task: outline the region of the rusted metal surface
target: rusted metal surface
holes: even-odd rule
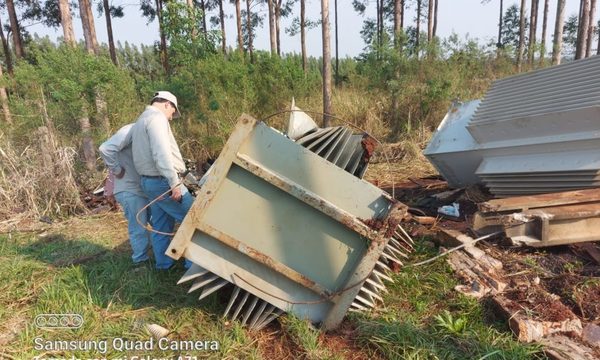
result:
[[[250,172],[291,195],[303,202],[322,212],[328,216],[336,220],[350,229],[370,240],[375,240],[378,235],[377,232],[373,231],[344,210],[321,198],[312,192],[298,185],[291,180],[270,171],[260,164],[247,156],[242,154],[238,154],[237,158],[234,162]]]
[[[215,162],[210,176],[202,187],[188,213],[167,249],[166,255],[178,260],[183,254],[192,237],[196,227],[195,226],[203,216],[227,174],[237,151],[242,143],[254,128],[257,121],[248,115],[243,114],[240,118],[231,136],[226,143],[222,151],[222,155]]]
[[[393,200],[387,193],[351,174],[343,166],[351,153],[345,151],[354,135],[346,131],[333,141],[338,143],[320,156],[292,141],[262,123],[244,115],[240,120],[190,211],[167,252],[172,257],[184,256],[196,264],[180,281],[194,281],[191,291],[201,290],[201,298],[217,291],[228,283],[235,285],[234,292],[226,311],[233,318],[255,328],[262,327],[285,311],[323,325],[327,330],[337,326],[348,310],[363,310],[373,308],[382,298],[380,293],[385,291],[384,281],[391,281],[389,273],[401,266],[403,260],[412,249],[412,240],[399,224],[406,214],[407,207]],[[379,230],[371,229],[358,219],[377,219],[383,224]]]
[[[257,250],[250,247],[222,232],[206,224],[200,224],[197,229],[203,232],[222,242],[228,246],[246,255],[254,260],[279,273],[291,280],[301,285],[314,291],[325,298],[330,295],[328,290],[314,281]]]

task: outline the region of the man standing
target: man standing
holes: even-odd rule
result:
[[[182,222],[193,202],[193,198],[181,181],[179,175],[185,171],[185,165],[170,127],[170,121],[180,116],[177,104],[177,98],[171,93],[167,91],[158,91],[154,96],[150,104],[139,117],[132,129],[132,145],[134,165],[141,177],[141,188],[150,201],[160,198],[151,205],[152,220],[153,228],[157,231],[152,233],[156,267],[160,269],[169,269],[175,261],[165,254],[171,240],[170,235],[173,231],[175,221]],[[186,261],[186,266],[191,264]]]
[[[141,211],[148,203],[148,199],[141,189],[140,182],[140,178],[134,166],[132,154],[130,131],[134,124],[128,124],[123,127],[100,146],[99,151],[110,173],[109,178],[105,187],[105,193],[108,197],[113,195],[124,210],[125,216],[128,222],[128,229],[129,239],[132,249],[132,259],[135,264],[141,264],[149,260],[147,252],[149,244],[148,234],[146,229],[142,226],[147,224],[149,217],[148,213],[145,209]],[[139,216],[140,224],[136,218],[136,214],[140,212]],[[112,186],[112,194],[109,193]]]

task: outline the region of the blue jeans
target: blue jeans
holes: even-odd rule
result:
[[[180,202],[176,202],[167,194],[151,205],[152,221],[153,228],[158,231],[165,233],[173,233],[175,221],[181,223],[192,205],[194,199],[185,186],[181,185],[182,191],[182,198]],[[171,241],[172,237],[167,235],[152,233],[153,244],[153,248],[157,269],[167,269],[172,266],[174,260],[165,254]],[[151,177],[141,176],[141,186],[143,191],[148,197],[149,201],[152,201],[170,189],[168,182],[164,177]],[[185,262],[186,269],[192,264],[187,259]]]
[[[147,252],[149,245],[149,239],[147,230],[137,222],[136,215],[142,208],[148,204],[147,198],[127,191],[123,191],[113,195],[123,209],[126,218],[128,222],[128,229],[129,239],[132,249],[132,259],[134,263],[145,261],[149,259]],[[140,214],[139,218],[141,223],[145,225],[148,223],[149,217],[149,212],[146,208]]]

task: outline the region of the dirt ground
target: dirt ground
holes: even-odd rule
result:
[[[477,247],[484,249],[486,253],[501,261],[503,266],[502,272],[509,285],[502,294],[512,302],[513,310],[525,313],[540,321],[558,322],[576,318],[580,319],[584,327],[588,324],[600,325],[600,264],[582,245],[568,245],[537,249],[507,245],[502,241],[482,241]],[[477,210],[477,203],[492,199],[485,190],[474,187],[454,192],[449,189],[444,181],[438,177],[433,176],[422,179],[410,179],[395,185],[395,197],[410,206],[412,214],[436,217],[435,223],[428,226],[412,224],[412,236],[426,235],[433,236],[440,228],[457,230],[472,236],[476,237],[470,230],[469,225],[473,215]],[[460,217],[456,218],[441,216],[437,213],[437,207],[458,202],[460,206]],[[586,245],[600,252],[598,241]],[[598,346],[595,351],[600,355]]]

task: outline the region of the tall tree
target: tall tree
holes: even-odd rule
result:
[[[200,0],[200,5],[202,13],[202,29],[206,39],[207,35],[207,27],[206,18],[207,18],[206,14],[207,8],[206,4],[206,0]]]
[[[338,9],[337,4],[338,0],[334,0],[334,5],[335,27],[335,64],[336,62],[335,71],[335,82],[336,88],[339,84],[339,43],[338,34],[339,30],[338,23]]]
[[[2,43],[4,56],[5,57],[5,61],[7,68],[8,73],[11,77],[13,74],[13,67],[11,54],[8,40],[6,38],[4,32],[4,28],[1,21],[1,16],[0,18],[0,39]]]
[[[6,0],[6,4],[9,17],[10,26],[13,39],[13,44],[15,52],[17,58],[23,58],[24,54],[23,44],[22,44],[20,27],[15,9],[14,0]]]
[[[517,62],[517,68],[520,73],[521,69],[524,52],[525,36],[525,10],[526,0],[521,0],[520,12],[519,31],[519,41],[518,50],[517,57],[518,55]]]
[[[403,24],[404,4],[404,0],[394,0],[394,42],[396,49],[401,49],[401,35]]]
[[[276,31],[275,24],[275,16],[273,2],[276,0],[267,0],[268,10],[269,30],[269,34],[271,51],[271,55],[275,55],[277,52]]]
[[[225,17],[223,7],[223,0],[219,0],[219,14],[221,29],[222,51],[224,55],[226,52],[226,43],[225,22]]]
[[[0,101],[2,108],[5,122],[9,124],[12,124],[12,117],[10,111],[8,100],[7,92],[5,87],[1,86],[0,87]],[[0,78],[2,78],[3,74],[2,66],[0,64]]]
[[[118,66],[119,65],[116,53],[112,27],[112,13],[118,10],[109,5],[109,0],[103,0],[103,9],[105,17],[106,22],[108,39],[109,47],[109,51],[111,59],[114,65]],[[121,16],[122,14],[122,7],[121,10]],[[66,0],[61,0],[64,1]]]
[[[548,10],[549,0],[545,0],[544,3],[543,17],[542,32],[541,44],[540,57],[540,64],[544,65],[543,64],[545,55],[546,55],[546,44],[547,28],[548,14]]]
[[[275,0],[274,5],[274,13],[275,25],[276,39],[276,43],[277,55],[281,57],[281,51],[280,30],[280,24],[281,14],[282,0]]]
[[[246,0],[246,6],[247,22],[248,44],[248,51],[250,55],[250,58],[252,64],[253,62],[253,46],[252,25],[252,18],[250,10],[250,6],[251,0]]]
[[[563,29],[565,10],[565,0],[557,0],[557,8],[554,34],[553,43],[552,64],[556,65],[560,64],[561,60],[562,41],[563,35]]]
[[[142,15],[148,18],[149,22],[153,21],[156,17],[158,19],[160,42],[160,58],[161,64],[165,73],[170,74],[170,68],[166,42],[166,35],[164,30],[162,13],[163,11],[163,0],[140,0],[140,8],[142,12]]]
[[[434,12],[433,29],[433,37],[435,38],[437,33],[438,15],[438,0],[435,0],[434,8]]]
[[[587,38],[586,47],[585,57],[587,57],[591,56],[592,46],[592,42],[594,37],[595,31],[595,25],[594,20],[596,9],[596,0],[591,0],[590,6],[589,21],[588,19],[589,26]]]
[[[330,114],[332,114],[332,106],[331,102],[332,98],[331,79],[331,57],[329,11],[329,0],[321,0],[322,29],[323,63],[323,68],[322,72],[323,80],[323,127],[329,127],[331,120]]]
[[[302,58],[302,62],[303,70],[306,75],[307,71],[307,57],[305,36],[306,28],[305,5],[306,0],[300,0],[301,4],[300,26],[301,36],[301,44]]]
[[[500,11],[499,16],[498,31],[498,35],[497,48],[501,48],[503,43],[502,42],[502,34],[503,14],[503,0],[500,0]]]
[[[419,56],[419,48],[420,32],[421,12],[422,0],[417,0],[417,4],[416,25],[416,31],[415,48],[417,59]]]
[[[431,42],[433,38],[433,16],[434,4],[434,0],[429,0],[428,7],[428,19],[427,17],[428,23],[428,27],[427,38],[428,42]]]
[[[91,5],[89,0],[79,0],[79,7],[82,24],[83,31],[86,48],[88,52],[94,54],[98,54],[98,45],[95,28],[93,14],[92,15]]]
[[[583,58],[586,52],[587,38],[589,27],[590,4],[590,0],[581,0],[580,7],[580,13],[578,25],[578,32],[576,48],[575,59],[579,59]]]
[[[242,24],[241,6],[240,1],[242,0],[235,0],[236,13],[236,17],[237,35],[238,48],[241,53],[244,49],[243,45]]]
[[[280,25],[282,17],[288,17],[292,13],[294,4],[297,0],[274,0],[274,12],[275,24],[276,42],[277,54],[281,57],[281,38],[280,34],[281,27]]]
[[[529,65],[533,67],[536,40],[537,22],[538,8],[539,0],[531,0],[530,24],[529,31],[529,42],[528,51]]]
[[[71,11],[70,5],[68,0],[59,0],[59,7],[61,22],[65,44],[66,43],[71,46],[75,46],[76,42],[73,27]]]

